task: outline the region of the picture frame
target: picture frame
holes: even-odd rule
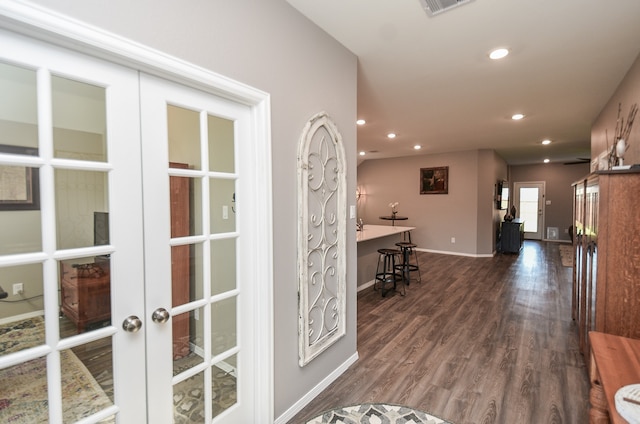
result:
[[[442,167],[420,168],[420,194],[448,194],[448,190],[449,166],[442,166]]]
[[[35,210],[40,210],[39,181],[39,168],[35,167],[25,167],[13,165],[0,165],[0,211]],[[0,145],[0,153],[4,153],[21,155],[38,156],[38,148],[9,145]]]

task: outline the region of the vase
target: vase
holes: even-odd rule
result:
[[[397,213],[396,211],[392,211],[392,218],[395,219],[397,214]]]
[[[511,211],[511,215],[515,220],[516,216],[516,212],[517,212],[515,205],[512,205],[511,208],[510,213]]]
[[[622,166],[624,165],[623,160],[627,147],[626,143],[624,139],[619,139],[616,144],[616,155],[618,159],[618,166]]]

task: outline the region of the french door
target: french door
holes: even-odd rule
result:
[[[545,186],[545,182],[516,182],[514,185],[514,204],[517,205],[517,214],[519,218],[524,220],[524,235],[526,239],[541,240],[543,235],[544,219],[544,206]]]
[[[241,236],[242,194],[250,191],[246,179],[241,179],[243,144],[250,136],[250,112],[248,107],[231,102],[151,76],[142,74],[141,82],[143,198],[144,202],[146,276],[150,289],[146,291],[146,309],[157,316],[147,328],[147,345],[158,353],[147,356],[148,368],[164,371],[147,375],[149,398],[155,400],[149,410],[149,422],[156,423],[175,413],[177,421],[189,422],[194,415],[208,424],[214,416],[222,415],[228,423],[252,422],[252,410],[237,405],[254,405],[252,379],[254,375],[252,355],[255,350],[250,326],[242,323],[252,322],[251,296],[244,282],[242,251],[248,251],[248,238]],[[189,397],[194,388],[204,393],[205,402]],[[173,405],[173,399],[181,396],[182,405]],[[153,208],[145,205],[170,205],[170,208]],[[185,211],[185,202],[190,204],[189,211]]]
[[[256,177],[254,167],[242,160],[250,149],[253,117],[250,107],[123,67],[0,30],[0,176],[0,282],[19,281],[23,291],[10,292],[13,304],[0,313],[0,347],[0,394],[16,401],[0,411],[0,420],[17,417],[16,422],[116,422],[121,423],[252,422],[256,419],[259,385],[251,379],[262,375],[256,365],[262,347],[254,344],[256,297],[249,288],[255,272],[255,238],[254,203],[245,200]],[[19,419],[28,406],[17,406],[22,395],[38,403],[39,415]],[[38,382],[41,394],[26,383],[25,375]],[[22,331],[15,340],[8,337],[15,331]],[[29,330],[29,343],[23,343],[25,331]],[[74,378],[87,384],[74,385]]]

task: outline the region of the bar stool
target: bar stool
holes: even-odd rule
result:
[[[402,254],[402,263],[396,265],[396,270],[400,270],[404,281],[408,286],[411,278],[411,272],[417,272],[418,276],[416,281],[421,283],[421,278],[417,255],[415,248],[418,246],[410,242],[399,242],[394,245],[399,247]],[[413,256],[414,263],[411,263],[411,258],[412,254]]]
[[[382,297],[385,297],[386,293],[389,289],[385,290],[385,283],[393,283],[393,289],[396,290],[397,286],[397,281],[403,281],[403,275],[397,272],[396,256],[399,256],[403,253],[398,249],[388,249],[384,248],[382,249],[378,249],[379,256],[374,283],[374,290],[377,290],[376,286],[379,281]],[[402,287],[402,296],[406,295],[406,291],[403,282]],[[383,264],[383,270],[379,269],[381,261]]]

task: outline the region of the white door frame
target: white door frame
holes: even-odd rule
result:
[[[37,5],[14,0],[6,0],[0,3],[0,28],[42,40],[83,53],[92,55],[185,85],[250,106],[253,120],[252,138],[253,150],[244,158],[256,170],[251,183],[255,189],[250,197],[252,205],[246,205],[248,210],[261,211],[251,221],[252,228],[247,228],[247,234],[252,234],[254,239],[249,250],[242,253],[248,262],[256,265],[247,271],[252,280],[262,282],[254,287],[256,296],[254,322],[256,345],[254,357],[256,374],[254,382],[257,394],[254,409],[254,422],[269,422],[273,420],[273,287],[271,145],[270,116],[270,98],[269,94],[121,37]]]
[[[525,231],[524,235],[525,239],[540,240],[544,239],[545,213],[545,206],[546,204],[545,199],[546,183],[543,181],[532,181],[528,182],[514,182],[513,197],[513,204],[516,205],[518,217],[521,218],[519,209],[520,197],[520,188],[525,188],[534,187],[539,188],[538,209],[538,223],[537,221],[538,231],[534,233],[526,231],[526,221],[525,224]]]

